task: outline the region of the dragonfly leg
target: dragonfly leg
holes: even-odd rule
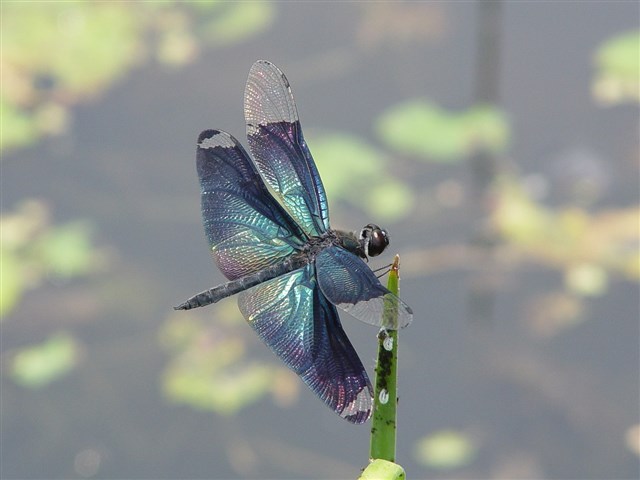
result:
[[[380,278],[384,276],[390,272],[392,265],[393,264],[389,264],[372,270],[376,275],[377,278]],[[382,272],[383,273],[378,274],[378,272]]]

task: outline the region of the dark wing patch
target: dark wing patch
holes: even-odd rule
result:
[[[396,329],[405,327],[412,321],[413,315],[411,308],[395,295],[381,285],[379,281],[368,266],[357,256],[340,247],[329,247],[320,252],[316,258],[316,264],[318,284],[324,295],[330,302],[365,323],[389,329]],[[398,312],[397,317],[397,323],[393,323],[390,315],[385,314],[385,308],[393,309]]]
[[[204,229],[216,263],[228,279],[236,279],[282,261],[306,242],[306,236],[270,193],[247,154],[235,138],[223,131],[208,130],[199,134],[197,150],[197,169],[201,187],[201,203]]]
[[[324,297],[317,287],[313,264],[262,284],[240,294],[238,303],[241,311],[248,322],[270,349],[310,387],[312,391],[340,416],[353,423],[363,423],[370,417],[372,405],[372,389],[366,371],[342,328],[336,309]]]
[[[283,73],[272,63],[265,61],[257,61],[251,68],[246,85],[244,109],[249,147],[257,167],[266,182],[286,209],[308,236],[317,236],[329,230],[328,203],[322,182],[313,159],[304,139],[290,85]]]

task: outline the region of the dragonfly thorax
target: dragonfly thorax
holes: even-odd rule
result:
[[[315,257],[323,250],[331,246],[340,246],[360,256],[362,256],[359,251],[359,243],[353,233],[330,229],[320,236],[310,237],[304,246],[303,251],[306,257],[311,261],[315,260]]]
[[[302,253],[310,262],[314,261],[317,255],[323,250],[332,246],[337,246],[345,249],[363,259],[367,260],[367,250],[371,252],[371,247],[369,243],[372,236],[367,234],[367,240],[364,240],[361,232],[360,238],[353,232],[329,229],[320,236],[312,237],[309,238],[303,248]],[[373,249],[377,252],[375,255],[379,254],[382,250]],[[372,226],[379,229],[379,227]]]
[[[381,254],[389,244],[389,236],[386,230],[374,224],[367,224],[356,237],[356,233],[330,229],[322,235],[317,237],[311,237],[304,247],[304,253],[312,262],[321,251],[330,246],[339,246],[343,248],[365,260],[369,257],[373,257]]]

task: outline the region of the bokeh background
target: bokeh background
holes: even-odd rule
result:
[[[639,6],[636,1],[550,2],[5,2],[1,4],[2,131],[1,302],[1,475],[2,479],[131,478],[356,478],[367,462],[369,429],[348,424],[330,411],[259,342],[230,299],[205,309],[176,313],[171,305],[224,280],[209,258],[201,224],[194,158],[196,136],[206,128],[223,128],[244,141],[243,92],[248,69],[256,59],[273,60],[287,75],[293,88],[305,133],[328,191],[333,227],[355,230],[374,221],[392,232],[391,253],[401,254],[401,297],[414,308],[415,322],[401,334],[398,460],[413,478],[483,478],[618,479],[639,477],[639,139],[640,61]],[[377,331],[344,315],[343,324],[368,369],[372,373]],[[389,254],[371,264],[379,267],[392,258]]]

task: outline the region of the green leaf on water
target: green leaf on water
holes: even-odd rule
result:
[[[241,41],[266,29],[273,23],[277,8],[269,2],[93,2],[82,1],[62,2],[14,2],[3,2],[2,13],[2,75],[1,110],[3,121],[3,136],[0,147],[3,151],[27,145],[46,135],[61,134],[68,126],[73,106],[99,94],[137,67],[153,58],[168,66],[179,67],[195,60],[203,48]]]
[[[164,389],[167,396],[173,401],[186,404],[201,410],[211,410],[224,415],[232,414],[260,399],[269,389],[274,370],[268,366],[252,363],[225,372],[199,368],[195,365],[184,365],[180,368],[169,368],[164,375]]]
[[[51,229],[44,233],[38,240],[35,247],[39,257],[49,272],[61,278],[69,278],[90,272],[95,263],[96,257],[94,250],[91,244],[91,230],[86,222],[77,221],[68,223]]]
[[[389,158],[373,146],[357,136],[343,133],[329,133],[311,137],[307,141],[318,165],[328,197],[332,199],[340,198],[356,207],[365,209],[370,214],[381,221],[397,219],[407,215],[414,201],[414,195],[410,188],[394,177]]]
[[[106,255],[99,249],[92,245],[89,222],[81,221],[70,222],[59,226],[52,225],[50,209],[46,202],[30,199],[22,202],[11,212],[6,212],[0,215],[0,240],[2,260],[0,267],[2,275],[0,290],[0,317],[7,315],[16,307],[20,299],[27,289],[37,288],[49,276],[65,279],[90,274],[100,269],[105,265]]]
[[[207,40],[216,45],[226,44],[239,41],[252,36],[259,32],[264,30],[270,26],[274,19],[275,13],[274,6],[269,2],[222,2],[216,15],[209,20],[205,28],[205,33]]]
[[[640,102],[640,31],[632,31],[620,34],[609,39],[602,44],[595,54],[595,60],[597,71],[592,87],[593,93],[597,100],[604,104],[614,104],[629,101]]]
[[[4,43],[3,55],[9,64],[49,75],[59,88],[67,88],[76,92],[91,93],[123,73],[135,60],[139,46],[137,40],[141,24],[132,10],[116,3],[64,2],[38,3],[17,2],[8,4],[4,11],[3,32]]]
[[[2,135],[0,135],[0,151],[30,144],[34,142],[37,138],[38,129],[34,118],[5,100],[4,98],[0,98],[0,115],[2,118]]]
[[[569,290],[581,296],[589,297],[600,296],[607,292],[609,282],[607,270],[598,264],[582,263],[568,268],[565,274],[565,283]]]
[[[365,203],[368,211],[381,221],[390,220],[401,218],[409,212],[415,199],[412,190],[405,184],[389,179],[388,179],[373,188],[367,190]]]
[[[468,436],[462,433],[452,430],[441,430],[419,440],[416,445],[414,455],[418,462],[427,467],[440,470],[448,470],[461,467],[470,463],[475,455],[476,447]]]
[[[13,310],[22,296],[22,293],[26,286],[26,280],[20,267],[19,259],[9,251],[0,247],[0,253],[1,257],[0,266],[0,277],[2,280],[0,283],[0,319]]]
[[[308,143],[318,165],[328,197],[333,198],[337,196],[345,198],[352,196],[356,197],[360,194],[355,191],[354,184],[365,184],[371,181],[380,181],[385,163],[384,156],[362,139],[353,135],[341,133],[328,133],[323,135],[309,136]]]
[[[199,410],[212,411],[222,415],[231,415],[256,402],[268,394],[272,393],[276,402],[286,405],[297,397],[297,389],[288,388],[287,381],[281,377],[286,369],[279,365],[249,361],[247,353],[248,349],[247,343],[243,336],[234,332],[236,326],[220,319],[225,315],[225,309],[216,305],[214,316],[217,320],[213,326],[208,318],[204,321],[197,318],[189,318],[181,314],[173,314],[161,330],[159,339],[163,347],[171,354],[171,358],[163,373],[162,384],[164,393],[169,400],[176,403],[188,405]],[[235,305],[233,315],[239,316]],[[238,328],[246,329],[244,322]],[[275,384],[279,391],[274,391]]]
[[[387,146],[403,154],[415,155],[425,160],[443,163],[454,163],[477,151],[499,152],[505,149],[509,136],[509,128],[505,116],[494,107],[480,105],[461,112],[448,111],[426,100],[414,100],[392,107],[382,114],[375,122],[375,129],[378,135]]]
[[[41,344],[23,348],[14,355],[11,362],[11,376],[16,383],[29,388],[40,388],[45,386],[68,373],[76,364],[78,356],[78,348],[73,337],[65,333],[57,333]]]

